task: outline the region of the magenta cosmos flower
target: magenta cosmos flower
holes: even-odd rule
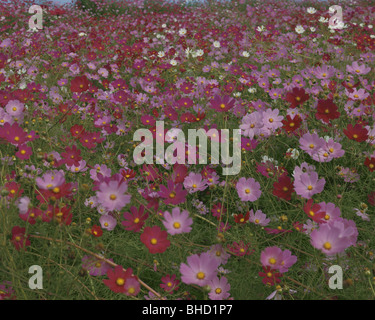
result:
[[[185,284],[195,284],[199,286],[204,286],[208,284],[212,280],[216,277],[217,273],[217,269],[220,263],[208,253],[205,252],[199,255],[197,254],[192,255],[187,258],[187,264],[181,263],[180,267],[181,279]]]
[[[306,199],[311,199],[314,194],[320,193],[323,191],[325,184],[325,179],[323,178],[319,179],[317,174],[316,172],[313,172],[309,173],[303,173],[300,177],[299,179],[295,179],[294,184],[295,193]]]
[[[214,99],[210,100],[211,108],[217,111],[218,112],[225,112],[229,110],[234,107],[235,102],[236,101],[229,96],[225,96],[221,97],[215,94]]]
[[[260,196],[261,194],[260,185],[255,179],[251,178],[247,179],[243,177],[238,180],[238,181],[236,185],[237,192],[239,197],[240,197],[241,201],[249,201],[253,202],[257,200]]]
[[[121,181],[114,180],[107,182],[102,182],[99,186],[99,191],[97,191],[96,195],[99,202],[104,208],[110,211],[117,210],[121,210],[126,204],[130,203],[131,195],[124,194],[128,188],[127,182]]]
[[[176,205],[185,202],[187,193],[188,193],[187,190],[183,190],[183,188],[182,184],[178,183],[174,183],[172,180],[168,180],[167,185],[167,187],[163,185],[160,185],[160,190],[158,193],[159,196],[164,199],[164,203],[167,204]]]
[[[164,212],[164,219],[163,224],[167,230],[167,232],[171,235],[190,232],[192,230],[191,226],[193,222],[192,218],[189,217],[189,212],[186,210],[180,211],[180,208],[176,207],[172,209],[172,214],[167,211]]]

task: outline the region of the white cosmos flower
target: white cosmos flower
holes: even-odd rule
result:
[[[196,51],[196,55],[199,56],[203,56],[204,55],[204,51],[201,49],[200,49]]]
[[[314,8],[312,7],[308,7],[310,8],[307,8],[307,12],[310,14],[313,14],[317,12],[318,11]]]
[[[188,55],[192,53],[192,51],[190,48],[186,48],[185,53],[187,58],[188,57],[190,56]]]
[[[158,57],[161,58],[165,56],[165,55],[164,51],[159,51],[158,53]]]
[[[83,36],[87,36],[87,34],[83,32],[82,32],[78,34],[78,36],[83,37]]]
[[[177,65],[177,61],[173,59],[172,60],[171,59],[169,63],[173,66],[176,66]]]
[[[316,30],[316,28],[312,27],[310,27],[310,31],[313,32],[317,31]]]
[[[301,34],[305,32],[305,30],[301,25],[297,25],[295,29],[295,31],[299,34]]]
[[[326,23],[330,20],[328,18],[320,17],[319,22]]]
[[[179,35],[181,36],[186,34],[187,32],[188,31],[184,28],[183,28],[179,30]]]
[[[246,51],[243,51],[242,54],[242,56],[247,57],[251,56],[250,55],[250,53]]]
[[[371,29],[373,28],[373,25],[368,25],[368,28]]]
[[[255,88],[249,88],[248,91],[250,93],[256,93],[257,89]]]
[[[265,30],[265,28],[262,24],[261,26],[258,26],[256,30],[259,32],[261,32]]]
[[[213,44],[214,47],[216,48],[220,48],[220,42],[218,41],[214,41]]]

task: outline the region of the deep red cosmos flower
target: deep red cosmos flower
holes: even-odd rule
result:
[[[100,226],[96,225],[93,225],[91,229],[91,234],[96,237],[101,237],[103,233],[103,232]]]
[[[290,115],[287,115],[285,120],[282,120],[283,125],[282,128],[283,129],[288,133],[289,133],[293,132],[299,128],[300,128],[302,121],[301,117],[299,115],[295,115],[292,119]]]
[[[324,218],[326,214],[325,212],[319,210],[321,209],[321,208],[319,204],[313,204],[313,199],[309,199],[305,205],[304,206],[304,212],[314,221],[318,223],[322,223],[325,222]]]
[[[74,166],[79,166],[79,161],[82,160],[82,157],[80,157],[81,150],[77,149],[76,145],[74,145],[70,148],[71,147],[66,147],[65,150],[65,152],[61,153],[61,157],[63,158],[63,162],[67,165],[69,166],[76,165]]]
[[[368,195],[368,201],[370,205],[375,206],[375,191],[373,191],[369,194]]]
[[[296,87],[292,89],[292,91],[287,93],[286,96],[285,100],[291,103],[290,108],[296,108],[297,106],[302,104],[309,99],[309,95],[305,93],[305,89]]]
[[[43,221],[47,222],[54,221],[61,225],[63,224],[68,225],[70,225],[72,221],[72,215],[71,208],[66,206],[60,208],[57,206],[52,206],[50,205],[44,214]]]
[[[11,198],[20,198],[24,191],[21,187],[22,186],[14,181],[10,181],[12,182],[8,182],[4,185],[5,187],[8,191],[9,192],[8,197]]]
[[[50,200],[56,200],[60,199],[64,197],[68,198],[71,197],[73,188],[73,184],[71,183],[64,183],[58,187],[56,187],[52,189],[45,189],[35,190],[36,195],[37,194],[36,198],[42,203],[48,202]]]
[[[132,276],[133,270],[130,268],[124,270],[122,266],[118,265],[113,269],[115,270],[110,269],[108,270],[107,275],[109,279],[105,279],[104,278],[103,283],[110,288],[113,292],[118,293],[125,293],[125,284],[128,279],[133,278],[136,276]]]
[[[263,272],[259,272],[259,276],[263,278],[262,282],[266,285],[269,284],[272,286],[276,283],[280,283],[281,282],[280,278],[282,277],[282,274],[277,272],[269,266],[265,267],[263,265]]]
[[[322,120],[326,123],[329,123],[330,120],[336,119],[340,117],[340,113],[338,112],[338,108],[336,104],[334,104],[332,99],[323,100],[319,99],[317,107],[317,112],[315,116],[317,120]]]
[[[347,128],[343,130],[344,133],[349,139],[354,140],[358,142],[362,142],[368,139],[368,131],[363,127],[359,124],[355,124],[354,128],[352,124],[348,124]]]
[[[291,200],[291,194],[292,194],[294,190],[293,183],[290,178],[290,177],[286,175],[281,175],[283,176],[280,176],[277,182],[274,182],[273,187],[273,195],[286,200],[288,201]]]
[[[244,215],[242,214],[238,214],[234,215],[235,222],[241,224],[245,224],[249,219],[250,212],[248,212]]]
[[[71,87],[70,85],[71,92],[75,92],[80,93],[88,90],[90,83],[87,78],[86,76],[78,76],[71,80]]]
[[[25,230],[27,229],[18,226],[14,226],[12,229],[12,239],[11,241],[15,247],[18,252],[21,248],[25,248],[26,250],[26,246],[30,246],[31,243],[29,239],[29,236],[26,237],[25,234]]]
[[[150,254],[159,253],[163,253],[170,246],[170,242],[167,238],[168,234],[165,230],[161,230],[159,226],[154,226],[152,227],[146,227],[140,237],[141,240],[149,250]]]
[[[210,102],[211,106],[210,107],[218,112],[225,112],[229,110],[234,107],[235,102],[236,101],[229,96],[225,96],[221,97],[219,95],[215,95],[213,99]]]
[[[78,138],[80,138],[85,132],[85,130],[83,126],[81,125],[75,124],[77,125],[73,125],[70,129],[70,133],[71,133],[73,137]]]
[[[367,157],[364,163],[364,165],[368,167],[371,173],[372,172],[375,170],[375,158],[373,157],[369,158]]]
[[[125,220],[122,221],[122,224],[125,228],[125,230],[136,232],[139,232],[143,226],[148,217],[148,213],[144,211],[145,207],[141,205],[138,210],[136,207],[132,206],[130,209],[131,213],[127,212],[124,213],[123,216]]]

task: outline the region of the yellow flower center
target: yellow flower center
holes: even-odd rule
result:
[[[156,240],[158,239],[152,238],[151,240],[151,244],[156,245],[158,241]]]
[[[173,226],[175,229],[179,229],[181,226],[182,225],[178,222],[174,222]]]
[[[117,198],[118,197],[114,194],[111,194],[110,197],[111,200],[116,200]]]
[[[197,274],[197,278],[201,280],[203,280],[205,277],[205,273],[201,272],[198,272]]]
[[[222,290],[221,288],[217,288],[216,290],[215,288],[215,293],[218,294],[219,294],[223,291]]]
[[[323,246],[326,250],[330,250],[332,247],[330,243],[329,242],[325,242]]]
[[[245,192],[247,194],[251,193],[250,192],[250,189],[246,189]]]
[[[276,260],[274,258],[270,258],[269,261],[270,264],[274,265],[276,262]]]
[[[119,278],[116,280],[116,284],[120,286],[123,286],[125,284],[125,280],[123,278]]]
[[[310,184],[307,188],[310,192],[313,188]]]

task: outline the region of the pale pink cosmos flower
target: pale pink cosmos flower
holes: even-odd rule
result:
[[[230,296],[229,289],[230,291],[230,285],[226,277],[222,277],[220,278],[216,277],[208,283],[208,285],[211,289],[208,295],[211,301],[212,300],[225,300],[229,298]]]
[[[193,222],[192,218],[189,216],[189,212],[186,210],[181,211],[179,207],[176,207],[172,209],[172,213],[165,211],[163,216],[164,218],[163,224],[167,230],[167,232],[171,235],[186,233],[190,232],[192,230],[191,226]]]
[[[205,179],[204,181],[202,178],[202,175],[198,173],[191,172],[187,177],[185,177],[183,184],[186,190],[188,190],[189,193],[194,193],[198,191],[202,191],[206,189],[207,188],[207,184]]]
[[[319,179],[318,175],[315,171],[311,173],[303,173],[300,177],[300,179],[295,179],[294,182],[294,187],[296,194],[306,199],[311,199],[314,194],[320,193],[323,191],[325,183],[326,182],[324,178]]]
[[[329,256],[337,254],[343,252],[347,248],[356,243],[358,232],[354,222],[342,218],[338,218],[332,222],[320,225],[319,229],[313,231],[310,235],[310,241],[313,247],[320,250],[325,254]]]
[[[187,264],[183,263],[180,264],[181,281],[186,284],[195,284],[199,286],[204,286],[210,283],[217,275],[217,269],[220,263],[208,253],[204,252],[205,253],[191,255],[187,259]]]
[[[260,184],[255,179],[251,178],[245,179],[247,178],[241,177],[238,181],[236,185],[236,189],[239,197],[240,197],[241,201],[249,201],[253,202],[257,200],[261,195]]]
[[[263,227],[268,225],[270,221],[270,219],[260,210],[258,210],[254,213],[253,209],[250,210],[249,221],[251,222],[258,225],[263,226]]]

